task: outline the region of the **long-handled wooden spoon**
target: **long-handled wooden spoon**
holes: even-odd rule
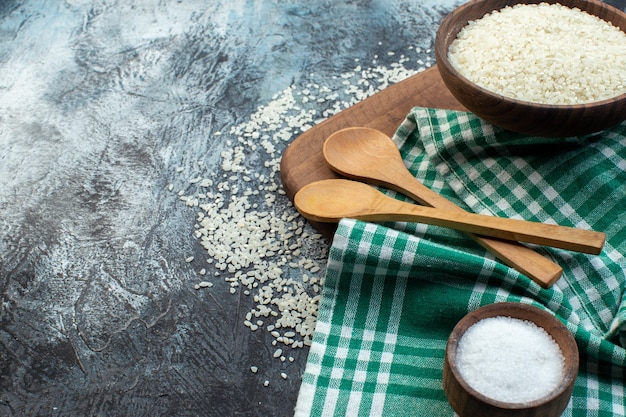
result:
[[[405,166],[397,146],[387,135],[374,129],[357,127],[344,129],[336,132],[325,141],[323,149],[324,157],[332,169],[346,177],[384,186],[406,195],[423,205],[462,212],[466,211],[425,186],[412,175]],[[469,234],[473,239],[508,265],[523,273],[544,288],[552,286],[562,274],[562,267],[533,250],[518,243],[496,240]]]
[[[604,233],[550,224],[503,218],[466,212],[461,212],[422,206],[404,202],[388,196],[365,183],[344,179],[330,179],[310,183],[297,192],[294,201],[297,208],[307,219],[320,222],[337,222],[343,218],[353,218],[368,221],[400,221],[419,222],[502,239],[526,242],[593,254],[599,254],[606,238]]]

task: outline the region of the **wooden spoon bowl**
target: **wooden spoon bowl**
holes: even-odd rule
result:
[[[452,65],[448,59],[448,49],[461,29],[470,21],[480,19],[487,13],[517,4],[546,3],[559,3],[565,6],[579,9],[609,22],[626,33],[626,14],[618,9],[596,0],[473,0],[452,11],[442,22],[436,34],[435,47],[436,61],[443,81],[457,100],[473,113],[493,124],[511,131],[531,135],[557,138],[582,135],[601,131],[617,124],[626,119],[626,93],[608,99],[587,104],[565,105],[547,105],[512,99],[480,87],[460,74]]]
[[[460,417],[479,416],[502,417],[559,417],[567,405],[573,390],[579,367],[579,353],[575,340],[566,326],[550,313],[539,308],[526,304],[505,302],[487,305],[470,313],[457,323],[450,336],[446,348],[443,372],[443,385],[445,393],[451,406]],[[543,397],[533,401],[514,403],[505,402],[492,399],[480,393],[470,386],[463,378],[457,364],[457,350],[459,342],[467,330],[473,325],[479,321],[487,318],[503,316],[530,321],[547,332],[559,346],[564,360],[563,376],[557,387]]]

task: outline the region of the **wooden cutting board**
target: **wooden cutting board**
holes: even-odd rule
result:
[[[392,86],[333,116],[298,136],[286,149],[281,160],[281,177],[283,186],[289,198],[293,201],[294,195],[305,185],[318,180],[340,177],[326,165],[322,150],[325,139],[334,132],[347,127],[368,127],[377,129],[391,136],[414,106],[459,110],[466,110],[451,94],[441,79],[437,66],[428,69]],[[316,228],[328,238],[331,238],[337,225],[331,224],[313,223]]]

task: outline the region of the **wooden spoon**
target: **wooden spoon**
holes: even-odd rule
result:
[[[351,218],[369,221],[398,221],[419,222],[502,239],[520,241],[593,254],[599,254],[606,238],[604,233],[548,224],[469,213],[422,206],[404,202],[388,196],[368,185],[360,182],[344,179],[329,179],[308,184],[296,194],[294,202],[298,210],[309,220],[321,222],[337,222],[343,218]]]
[[[325,142],[323,148],[324,157],[333,170],[347,177],[386,187],[406,195],[424,205],[449,210],[466,211],[425,186],[412,175],[405,166],[397,146],[387,135],[375,129],[358,127],[342,129],[331,135]],[[496,240],[470,234],[473,239],[508,265],[523,273],[544,288],[550,287],[558,280],[562,273],[561,267],[532,249],[516,243]]]

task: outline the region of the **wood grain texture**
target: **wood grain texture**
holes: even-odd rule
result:
[[[456,100],[445,86],[435,65],[426,70],[390,87],[328,119],[302,134],[292,142],[283,155],[281,162],[281,176],[284,188],[291,199],[300,188],[309,183],[322,179],[339,177],[326,164],[323,154],[323,144],[327,137],[338,130],[348,127],[361,126],[373,128],[391,136],[412,108],[416,106],[450,109],[464,110],[463,106]]]
[[[461,210],[453,210],[430,207],[401,201],[391,197],[362,182],[345,179],[328,179],[314,182],[302,188],[296,195],[294,201],[297,208],[306,218],[320,222],[338,222],[343,218],[351,218],[374,222],[416,222],[449,228],[473,234],[511,241],[518,241],[559,248],[586,253],[599,254],[605,241],[605,233],[543,223],[497,217],[472,213]]]
[[[340,177],[326,163],[323,153],[323,144],[327,137],[337,131],[346,127],[363,126],[377,129],[390,136],[393,135],[411,109],[416,106],[458,110],[466,110],[452,95],[446,87],[436,66],[432,67],[382,91],[328,119],[297,137],[284,152],[280,167],[282,184],[289,198],[293,200],[296,192],[309,183],[320,180]],[[336,225],[314,223],[315,227],[330,240],[332,238]]]
[[[412,107],[417,106],[462,110],[466,110],[452,95],[443,82],[437,67],[435,66],[383,91],[325,121],[299,136],[286,150],[281,161],[281,178],[287,194],[292,200],[297,192],[305,186],[315,181],[341,177],[331,169],[324,156],[324,142],[329,136],[349,127],[368,127],[381,131],[388,136],[392,135]],[[477,242],[500,258],[508,265],[517,269],[543,287],[548,287],[554,284],[562,274],[562,267],[529,248],[509,242],[477,237]],[[407,195],[419,202],[431,206],[448,208],[457,206],[430,191],[425,199],[423,186],[419,186],[409,186]],[[311,221],[315,228],[321,232],[327,239],[331,240],[337,224]],[[400,189],[387,179],[378,183],[406,193],[407,188]],[[411,184],[407,179],[402,183]]]
[[[323,146],[323,151],[326,161],[334,171],[345,177],[388,188],[405,195],[422,205],[463,212],[464,210],[449,200],[425,186],[407,169],[397,146],[390,137],[375,129],[360,127],[340,129],[328,137]],[[507,265],[516,269],[543,287],[551,287],[562,275],[562,267],[529,247],[516,243],[469,234],[476,242],[495,255]],[[379,164],[382,159],[385,164]]]
[[[456,9],[443,20],[438,30],[435,45],[436,60],[445,84],[455,97],[472,112],[496,125],[512,131],[526,134],[556,138],[582,135],[597,132],[613,126],[626,119],[626,93],[613,98],[592,103],[576,105],[541,105],[508,98],[477,86],[461,75],[450,63],[447,56],[447,51],[459,32],[469,21],[479,19],[487,13],[508,6],[521,3],[540,3],[544,0],[500,0],[496,1],[486,0],[473,0]],[[604,3],[593,0],[551,0],[546,3],[559,3],[566,6],[575,7],[608,21],[626,32],[626,14],[618,9]]]

